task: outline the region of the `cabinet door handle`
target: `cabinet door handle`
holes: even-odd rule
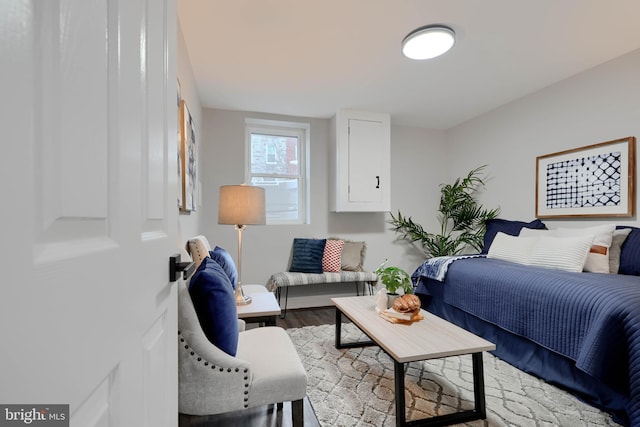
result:
[[[380,188],[380,176],[376,176],[377,182],[377,184],[375,188],[378,189]]]

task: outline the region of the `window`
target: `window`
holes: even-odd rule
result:
[[[266,150],[266,163],[271,164],[277,164],[277,149],[276,144],[272,143],[267,143]]]
[[[307,158],[309,125],[303,123],[285,122],[266,120],[246,119],[247,154],[247,180],[250,184],[265,188],[266,202],[266,215],[268,224],[302,224],[308,222],[307,196],[308,191],[307,166]]]

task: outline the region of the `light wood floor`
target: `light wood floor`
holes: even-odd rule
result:
[[[289,403],[284,403],[282,410],[276,410],[275,405],[271,405],[223,414],[206,416],[192,416],[183,414],[179,414],[179,427],[291,427],[291,407]],[[285,329],[326,324],[335,324],[335,309],[334,306],[309,309],[288,310],[285,319],[277,319],[277,325]],[[320,427],[309,401],[305,397],[304,408],[304,427]]]

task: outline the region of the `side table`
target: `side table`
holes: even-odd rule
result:
[[[247,294],[251,296],[252,300],[250,304],[237,306],[238,318],[243,320],[248,323],[254,322],[263,323],[267,326],[276,326],[276,318],[281,314],[281,310],[273,292],[259,292]]]

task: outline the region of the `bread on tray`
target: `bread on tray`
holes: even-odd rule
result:
[[[416,295],[412,294],[405,294],[395,299],[393,303],[392,308],[396,311],[400,313],[407,313],[415,311],[420,309],[421,304],[420,300]]]

